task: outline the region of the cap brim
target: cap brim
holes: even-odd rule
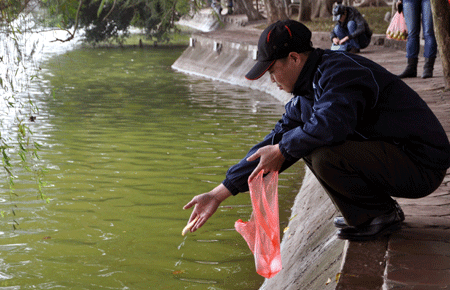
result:
[[[263,76],[270,68],[276,60],[271,60],[273,61],[258,61],[253,67],[245,76],[246,79],[251,80],[256,80]]]
[[[334,15],[333,17],[333,21],[339,21],[341,17],[340,13],[339,15]]]

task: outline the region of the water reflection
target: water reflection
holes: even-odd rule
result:
[[[11,128],[14,124],[15,120],[33,109],[31,105],[20,107],[20,100],[26,102],[28,97],[37,93],[32,87],[31,82],[40,69],[39,65],[55,55],[64,53],[76,47],[80,44],[81,35],[79,34],[71,42],[52,42],[58,39],[65,39],[68,33],[60,29],[44,28],[37,24],[32,14],[23,14],[10,24],[0,26],[0,94],[2,97],[0,100],[0,111],[2,115],[1,124],[2,136],[13,137],[9,136],[11,132]]]

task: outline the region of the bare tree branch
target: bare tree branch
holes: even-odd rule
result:
[[[64,40],[62,39],[57,38],[50,42],[57,42],[55,41],[66,42],[72,40],[75,36],[76,32],[78,28],[79,20],[79,16],[80,12],[83,2],[83,0],[80,0],[76,15],[74,28],[73,32],[68,31],[70,30],[64,30],[69,33],[69,37]]]

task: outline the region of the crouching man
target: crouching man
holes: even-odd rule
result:
[[[259,39],[257,62],[245,77],[250,80],[255,80],[269,72],[271,81],[281,89],[292,94],[292,98],[285,106],[286,111],[270,133],[260,143],[255,145],[242,160],[229,169],[223,182],[211,191],[195,196],[184,208],[195,207],[189,221],[199,218],[190,231],[196,231],[212,216],[222,201],[231,196],[248,190],[248,179],[252,179],[260,172],[282,171],[301,159],[307,164],[343,216],[334,219],[338,238],[353,240],[370,240],[397,230],[405,218],[401,208],[392,197],[419,198],[429,195],[439,187],[450,165],[450,144],[445,132],[437,118],[419,95],[399,78],[379,65],[359,55],[345,52],[316,49],[312,47],[310,30],[299,22],[287,20],[277,22],[266,28]]]
[[[333,21],[336,21],[336,25],[330,35],[332,43],[331,49],[333,50],[348,51],[354,53],[358,53],[362,49],[366,48],[370,44],[372,32],[368,24],[364,18],[356,8],[349,6],[345,6],[341,4],[338,4],[334,6],[332,13],[333,15]]]

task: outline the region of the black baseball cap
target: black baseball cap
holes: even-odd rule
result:
[[[257,62],[249,72],[244,76],[250,80],[256,80],[263,76],[270,68],[277,59],[281,59],[287,57],[292,51],[299,53],[313,50],[311,39],[312,33],[306,26],[299,22],[292,20],[283,20],[272,24],[264,30],[260,37],[258,44]]]

